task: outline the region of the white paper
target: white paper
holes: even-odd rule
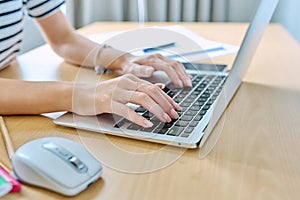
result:
[[[222,43],[204,38],[182,26],[176,25],[175,26],[151,27],[149,28],[161,29],[164,31],[171,31],[179,35],[183,36],[187,38],[195,44],[193,45],[187,44],[186,40],[182,39],[182,36],[175,39],[171,37],[169,39],[167,36],[157,37],[150,38],[142,34],[140,36],[129,38],[133,43],[137,40],[140,48],[137,48],[137,44],[132,44],[132,50],[129,52],[135,55],[140,56],[148,55],[152,53],[159,53],[165,56],[173,56],[177,54],[180,56],[176,57],[173,57],[173,59],[183,62],[189,61],[190,62],[232,54],[238,52],[239,48],[238,46]],[[122,31],[118,32],[109,32],[96,34],[89,37],[92,41],[99,43],[113,44],[113,47],[127,52],[131,45],[129,41],[127,41],[126,46],[122,41],[118,41],[114,42],[114,39],[118,40],[124,34],[129,31]],[[143,48],[146,48],[158,46],[162,44],[170,43],[171,42],[176,42],[176,45],[174,47],[170,47],[160,51],[156,51],[148,53],[143,52]],[[181,56],[179,55],[183,54],[190,53],[193,52],[193,54]],[[141,41],[141,38],[145,37],[145,41]]]

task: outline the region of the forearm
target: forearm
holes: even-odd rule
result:
[[[56,53],[62,57],[67,61],[77,65],[82,65],[92,67],[100,65],[113,70],[118,70],[119,63],[114,61],[125,53],[112,48],[101,49],[101,57],[98,53],[100,49],[101,45],[98,44],[76,33],[76,32],[70,25],[62,12],[59,11],[49,17],[36,20],[41,27],[49,43]],[[55,24],[55,28],[53,27]]]
[[[74,32],[75,33],[71,33],[67,40],[65,42],[52,47],[56,52],[68,62],[81,66],[90,67],[94,67],[99,65],[112,70],[119,70],[120,64],[116,60],[125,54],[129,56],[129,55],[122,51],[115,49],[111,47],[107,48],[103,48],[103,45],[100,45]]]
[[[72,97],[73,87],[71,83],[61,82],[31,82],[25,81],[4,79],[0,79],[0,89],[1,93],[0,100],[0,114],[4,115],[25,114],[40,114],[42,113],[53,112],[71,110],[72,104]]]

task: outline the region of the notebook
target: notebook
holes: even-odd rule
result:
[[[192,75],[192,88],[178,88],[170,82],[163,72],[157,74],[150,80],[154,82],[166,82],[166,87],[164,91],[177,102],[178,102],[182,109],[178,113],[180,118],[169,123],[162,123],[151,113],[137,105],[131,105],[135,111],[151,121],[155,125],[150,128],[143,128],[119,116],[112,114],[103,114],[96,116],[82,116],[71,113],[67,113],[54,120],[56,124],[100,133],[109,134],[142,140],[187,148],[196,148],[203,145],[236,92],[240,85],[265,30],[270,21],[273,14],[278,3],[278,0],[261,0],[258,5],[257,9],[248,29],[240,49],[230,72],[208,71],[193,70],[189,68],[187,72]]]

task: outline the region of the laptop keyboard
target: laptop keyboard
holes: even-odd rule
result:
[[[132,131],[146,132],[150,133],[182,137],[188,138],[214,102],[220,93],[226,80],[227,76],[221,75],[200,75],[194,74],[192,80],[192,88],[180,88],[176,87],[173,83],[170,83],[165,87],[164,92],[172,98],[179,104],[182,109],[178,111],[179,119],[174,119],[168,123],[163,123],[151,113],[142,107],[138,107],[135,111],[152,122],[154,125],[149,128],[145,128],[138,125],[124,118],[122,119],[113,126],[116,128],[125,128]]]

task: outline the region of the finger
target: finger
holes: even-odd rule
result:
[[[153,123],[148,120],[142,116],[138,114],[133,110],[129,107],[123,104],[118,102],[114,102],[113,105],[114,108],[116,108],[114,113],[124,117],[129,120],[145,128],[149,128],[153,126]]]
[[[184,86],[182,81],[179,75],[173,67],[168,63],[163,61],[159,61],[151,64],[154,66],[155,66],[156,69],[164,71],[169,77],[174,84],[180,87],[182,87]]]
[[[139,87],[140,83],[142,80],[143,79],[140,79],[134,75],[132,74],[127,74],[120,77],[120,80],[118,84],[117,88],[122,88],[126,90],[130,90],[135,91]]]
[[[152,75],[155,70],[152,66],[149,66],[137,64],[133,64],[131,67],[131,69],[130,73],[131,73],[139,77],[148,77],[152,76]]]
[[[155,85],[157,85],[160,89],[164,89],[166,87],[165,84],[161,83],[155,83]]]
[[[149,96],[154,99],[159,99],[161,100],[156,102],[158,103],[164,108],[166,112],[171,112],[168,110],[166,110],[168,107],[164,104],[160,103],[163,102],[165,102],[167,100],[168,103],[172,105],[172,107],[179,111],[180,107],[171,97],[170,97],[158,86],[151,83],[145,80],[143,80],[133,75],[125,75],[124,79],[125,80],[120,82],[120,87],[121,87],[130,91],[138,91],[143,92],[150,95]],[[162,84],[160,85],[164,87],[164,84]],[[156,95],[159,94],[161,95]]]
[[[163,56],[159,55],[159,58],[165,62],[170,64],[174,69],[183,83],[184,85],[185,86],[190,87],[192,86],[191,81],[190,75],[187,73],[185,68],[182,63],[179,62],[168,58]]]
[[[162,108],[167,114],[173,118],[177,118],[179,117],[175,109],[177,110],[180,109],[179,105],[171,98],[157,86],[152,84],[149,84],[139,87],[138,91],[139,91],[146,94]]]
[[[138,60],[137,59],[136,63],[153,66],[155,69],[165,71],[170,78],[174,84],[180,87],[187,86],[189,86],[189,80],[185,70],[182,64],[178,62],[171,59],[165,57],[159,54],[154,54]]]
[[[156,116],[160,121],[165,122],[169,122],[173,119],[170,118],[174,116],[171,116],[163,110],[164,109],[151,98],[151,97],[144,93],[136,91],[135,92],[131,91],[126,91],[131,95],[130,102],[131,103],[132,103],[140,105]]]
[[[139,84],[135,84],[138,85],[137,90],[144,92],[150,95],[153,99],[157,98],[156,91],[157,93],[156,89],[158,89],[158,92],[163,95],[163,98],[167,99],[167,100],[176,110],[180,110],[181,109],[179,105],[169,96],[161,89],[164,89],[166,85],[161,83],[153,84],[145,80],[139,79],[137,77],[135,81],[139,81]],[[150,89],[151,87],[155,87],[154,88]],[[152,91],[153,90],[155,91]]]

